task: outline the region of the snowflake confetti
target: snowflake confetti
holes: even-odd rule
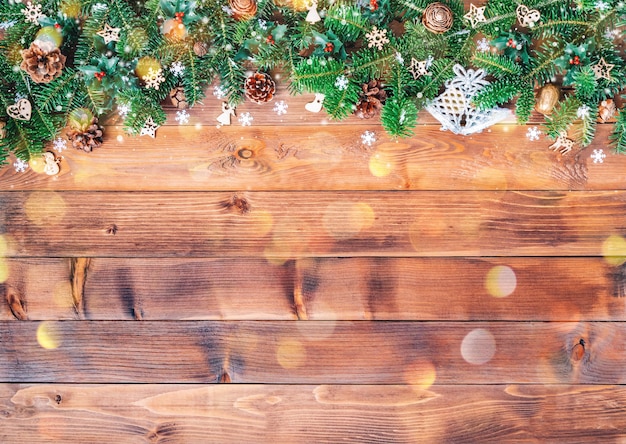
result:
[[[263,30],[267,30],[268,28],[267,22],[265,20],[259,19],[258,22],[259,27]]]
[[[63,151],[67,148],[67,142],[64,138],[59,137],[53,141],[53,149],[60,153]]]
[[[340,90],[346,90],[348,86],[349,81],[348,80],[344,75],[341,75],[337,77],[337,78],[334,85]]]
[[[528,129],[526,136],[530,141],[534,141],[539,140],[540,135],[542,134],[540,130],[539,130],[537,126]]]
[[[176,112],[176,115],[175,120],[181,125],[189,123],[190,114],[185,110],[181,110]]]
[[[216,86],[214,86],[213,90],[213,94],[216,98],[220,100],[226,97],[226,92],[225,88],[220,85]]]
[[[581,105],[577,110],[577,117],[580,119],[588,119],[590,115],[590,108],[586,105]]]
[[[41,11],[42,10],[42,6],[38,4],[34,5],[29,1],[24,9],[21,10],[24,15],[26,21],[35,24],[37,24],[40,18],[43,18],[44,16]]]
[[[4,22],[0,23],[0,30],[5,30],[10,28],[16,24],[17,23],[14,19],[13,21]]]
[[[161,83],[165,82],[165,78],[163,75],[163,71],[160,67],[156,72],[153,68],[149,68],[147,74],[143,78],[146,88],[152,88],[156,90],[159,90]]]
[[[395,58],[398,63],[400,64],[404,64],[404,59],[401,53],[400,52],[396,52],[395,54]]]
[[[17,159],[15,163],[13,165],[15,169],[16,172],[21,173],[25,172],[28,167],[28,163],[21,159]]]
[[[282,101],[279,101],[274,105],[273,110],[278,116],[283,115],[287,113],[288,106],[286,102]]]
[[[383,46],[387,43],[389,43],[389,39],[387,37],[387,30],[383,29],[378,29],[375,25],[370,32],[366,34],[366,38],[368,42],[368,48],[376,47],[378,50],[382,50]]]
[[[602,0],[599,0],[595,2],[595,8],[601,11],[604,11],[609,9],[610,7],[608,3]]]
[[[615,29],[607,28],[605,31],[604,36],[606,39],[611,40],[615,39],[618,35],[619,37],[619,30]]]
[[[126,104],[118,104],[117,111],[118,109],[118,115],[122,117],[126,117],[130,111],[130,106]]]
[[[254,119],[249,112],[245,112],[247,113],[242,113],[238,119],[239,123],[240,121],[241,126],[251,126],[252,122]]]
[[[594,149],[592,154],[590,156],[594,163],[603,163],[606,156],[602,149]]]
[[[170,67],[170,71],[174,76],[181,77],[186,69],[183,63],[179,61],[175,61]]]
[[[481,52],[486,52],[490,51],[491,47],[488,40],[485,38],[483,38],[477,42],[477,50]]]
[[[376,140],[375,133],[371,131],[365,131],[361,136],[361,140],[364,145],[371,146]]]

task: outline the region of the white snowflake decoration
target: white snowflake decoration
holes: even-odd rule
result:
[[[38,4],[34,5],[29,1],[24,9],[21,10],[24,15],[26,21],[35,24],[37,24],[40,18],[44,17],[41,11],[42,10],[42,6]]]
[[[242,113],[238,119],[239,123],[240,121],[241,126],[251,126],[252,122],[254,119],[252,116],[249,112],[244,112],[246,113]]]
[[[130,111],[130,106],[126,104],[118,104],[117,109],[118,111],[118,115],[122,117],[126,117]]]
[[[346,90],[348,86],[349,82],[347,78],[343,75],[341,75],[337,77],[337,78],[334,85],[340,90]]]
[[[23,160],[18,158],[14,164],[13,165],[15,169],[16,172],[21,173],[25,172],[28,167],[28,163]]]
[[[604,37],[607,39],[612,40],[619,36],[619,30],[615,29],[608,28],[605,30]]]
[[[216,86],[214,86],[213,90],[213,94],[216,98],[220,100],[226,97],[226,92],[225,88],[220,85]]]
[[[165,78],[163,75],[163,71],[160,67],[157,71],[150,67],[147,74],[143,78],[146,88],[152,88],[156,90],[159,90],[161,83],[165,82]]]
[[[182,62],[178,61],[175,61],[170,67],[170,71],[173,75],[181,78],[186,68]]]
[[[368,48],[376,47],[378,50],[382,50],[383,46],[387,43],[389,43],[389,39],[387,37],[387,30],[383,29],[378,29],[375,25],[370,32],[366,34],[366,38],[368,42]]]
[[[593,159],[593,163],[603,163],[606,156],[602,149],[594,149],[593,152],[590,157]]]
[[[449,130],[456,134],[467,135],[479,132],[510,116],[510,110],[496,107],[488,110],[480,110],[472,104],[473,97],[484,87],[490,83],[483,78],[487,75],[483,70],[475,71],[471,69],[465,70],[462,66],[457,64],[453,69],[457,76],[445,82],[446,89],[442,94],[433,100],[425,107],[442,125],[441,130]]]
[[[67,148],[67,142],[64,138],[59,137],[53,141],[53,149],[60,153],[63,151]]]
[[[404,65],[404,59],[401,53],[400,52],[396,52],[395,54],[395,58],[398,63],[402,65],[403,63]]]
[[[151,137],[154,138],[156,137],[156,132],[159,127],[154,121],[152,117],[150,115],[146,121],[143,128],[142,128],[140,132],[140,136],[144,136],[146,135]]]
[[[588,119],[590,116],[590,108],[586,105],[581,105],[577,110],[577,117],[580,119]]]
[[[371,131],[365,131],[361,136],[362,145],[363,144],[368,146],[372,146],[372,144],[377,141],[376,140],[375,133]]]
[[[6,22],[4,22],[0,23],[0,30],[5,30],[10,28],[16,24],[18,22],[14,20]]]
[[[189,123],[190,114],[185,110],[181,110],[176,112],[176,115],[175,120],[181,125]]]
[[[610,7],[610,5],[606,2],[602,0],[599,0],[595,2],[595,8],[601,11],[605,11],[609,9]]]
[[[537,125],[533,127],[528,129],[526,135],[527,138],[531,141],[535,141],[539,140],[540,136],[543,133],[538,129]]]
[[[278,116],[283,115],[287,113],[288,105],[287,103],[283,101],[278,101],[280,102],[276,102],[273,108],[273,110]]]
[[[480,52],[489,52],[491,48],[489,41],[485,38],[481,38],[477,43],[477,50]]]
[[[258,22],[259,27],[263,30],[267,30],[268,28],[267,22],[265,20],[259,19]]]

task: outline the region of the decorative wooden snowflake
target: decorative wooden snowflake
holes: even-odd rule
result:
[[[41,11],[42,10],[42,6],[38,4],[34,5],[29,1],[28,1],[25,8],[22,9],[22,13],[24,14],[26,21],[35,24],[37,24],[40,18],[44,17]]]
[[[165,78],[163,75],[163,71],[160,67],[156,72],[153,68],[149,68],[147,73],[142,79],[144,80],[146,88],[152,88],[156,90],[159,90],[161,83],[165,82]]]
[[[376,47],[378,50],[382,50],[383,46],[388,43],[389,43],[389,39],[387,37],[387,30],[383,29],[378,29],[375,25],[370,32],[366,34],[366,38],[368,42],[368,48]]]

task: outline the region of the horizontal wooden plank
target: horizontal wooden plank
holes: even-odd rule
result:
[[[625,320],[624,303],[626,273],[621,266],[611,265],[601,258],[322,258],[273,263],[264,259],[108,258],[91,258],[86,274],[80,306],[76,306],[72,291],[70,258],[0,260],[0,271],[6,276],[0,302],[0,320],[21,319],[16,312],[22,310],[28,320],[88,319],[93,320],[182,320],[186,319],[269,320],[307,319],[314,320],[551,320],[562,321]],[[8,295],[14,296],[12,307]]]
[[[228,128],[217,129],[212,126],[186,126],[161,128],[156,139],[126,136],[119,127],[106,128],[106,144],[90,154],[75,150],[63,150],[60,175],[52,177],[30,170],[18,174],[10,164],[0,170],[0,189],[7,190],[170,190],[220,191],[225,190],[395,190],[404,189],[427,190],[577,190],[626,189],[622,174],[626,167],[626,156],[616,154],[607,144],[612,125],[600,125],[592,146],[562,156],[550,150],[551,141],[544,136],[538,141],[530,141],[526,136],[528,126],[498,125],[483,133],[465,137],[443,132],[436,126],[420,126],[413,138],[394,140],[385,135],[379,126],[340,125],[307,127],[291,126]],[[377,140],[372,146],[363,145],[361,137],[365,130],[373,131]],[[597,149],[602,149],[607,156],[602,163],[595,163],[590,156]]]
[[[0,224],[6,256],[25,257],[169,257],[173,256],[200,257],[262,257],[278,261],[307,256],[575,256],[626,255],[623,236],[626,231],[626,192],[405,192],[283,192],[278,194],[265,192],[233,193],[158,193],[8,192],[0,193],[0,204],[4,210]]]
[[[109,383],[210,383],[221,379],[239,383],[291,383],[398,384],[416,368],[426,367],[436,374],[436,384],[560,383],[571,384],[625,384],[626,378],[626,324],[615,322],[440,322],[308,321],[191,321],[163,322],[99,321],[23,322],[1,321],[0,329],[0,382]]]
[[[464,442],[615,442],[626,437],[626,417],[623,406],[626,401],[626,389],[621,386],[541,386],[532,385],[444,386],[428,387],[421,383],[387,386],[335,386],[331,385],[285,386],[219,384],[211,386],[187,385],[0,385],[0,408],[2,412],[0,435],[4,442],[19,443],[67,442],[102,443],[115,436],[116,441],[128,443],[161,442],[345,442],[367,443]]]

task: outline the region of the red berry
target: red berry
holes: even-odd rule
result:
[[[334,48],[334,47],[333,43],[329,42],[327,42],[324,49],[324,52],[330,53],[333,52]]]

